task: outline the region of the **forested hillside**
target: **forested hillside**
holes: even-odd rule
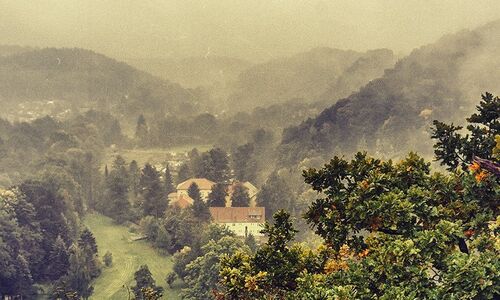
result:
[[[382,77],[372,81],[355,93],[326,109],[315,118],[307,120],[298,126],[288,128],[284,133],[281,148],[281,161],[284,165],[300,161],[305,157],[328,154],[332,152],[349,154],[358,149],[367,149],[374,152],[380,151],[386,157],[398,156],[411,149],[416,150],[428,155],[430,151],[430,143],[426,141],[429,134],[427,130],[432,119],[451,121],[459,120],[472,111],[476,97],[486,90],[497,91],[500,84],[500,77],[492,75],[500,68],[499,49],[500,22],[494,22],[472,31],[463,31],[453,35],[445,36],[435,43],[415,50],[408,56],[398,62],[395,67],[386,71]]]
[[[295,98],[299,98],[306,102],[313,102],[322,98],[325,93],[341,97],[346,96],[370,80],[383,74],[384,69],[392,67],[395,59],[391,51],[385,49],[370,51],[363,53],[350,50],[343,50],[328,48],[317,48],[289,57],[276,59],[256,65],[241,73],[233,88],[233,92],[229,100],[233,110],[240,110],[273,104],[286,101]]]
[[[71,110],[82,111],[95,108],[111,112],[116,115],[135,116],[141,113],[152,114],[190,114],[195,110],[197,103],[194,93],[176,84],[160,79],[120,62],[89,50],[79,49],[63,49],[48,48],[44,49],[22,52],[0,57],[0,101],[5,105],[14,107],[9,112],[13,114],[20,109],[20,103],[27,107],[38,101],[44,104],[51,100],[50,105],[59,105]]]

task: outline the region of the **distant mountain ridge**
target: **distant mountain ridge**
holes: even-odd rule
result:
[[[274,59],[264,63],[255,65],[240,74],[233,88],[233,92],[228,101],[240,109],[251,109],[258,106],[265,106],[287,101],[294,98],[299,98],[309,103],[323,99],[329,95],[338,95],[338,97],[344,97],[355,91],[370,80],[383,74],[384,69],[392,67],[395,61],[392,51],[385,49],[374,50],[363,53],[350,50],[343,50],[321,47],[289,57]]]
[[[0,57],[0,102],[6,104],[14,104],[20,102],[55,100],[62,101],[74,106],[103,109],[118,115],[136,116],[141,113],[172,114],[188,114],[196,110],[196,98],[191,91],[184,89],[179,85],[153,76],[147,73],[136,69],[126,64],[92,51],[78,48],[46,48],[17,52],[13,54]]]
[[[431,154],[428,128],[433,119],[456,121],[471,113],[481,94],[486,91],[498,94],[500,90],[500,33],[500,20],[471,31],[464,31],[443,37],[435,43],[417,49],[397,63],[392,69],[386,70],[383,76],[372,81],[355,93],[326,109],[315,118],[310,119],[297,126],[285,130],[280,150],[282,163],[286,165],[300,161],[307,156],[321,156],[330,157],[334,154],[348,154],[358,150],[366,149],[388,157],[397,156],[411,149]]]

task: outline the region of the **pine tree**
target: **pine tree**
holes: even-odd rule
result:
[[[164,180],[165,191],[166,195],[167,195],[176,191],[176,190],[173,184],[173,179],[170,170],[169,165],[167,164],[165,169]]]
[[[201,201],[202,201],[201,196],[201,194],[198,186],[194,181],[188,188],[188,196],[194,200],[198,199]]]
[[[134,197],[137,197],[139,190],[140,171],[137,162],[134,160],[132,160],[129,165],[130,186],[130,187],[134,195]]]
[[[49,267],[47,268],[50,270],[49,279],[53,280],[57,280],[67,272],[69,267],[69,254],[65,243],[61,236],[58,236],[49,255],[48,262]]]
[[[209,194],[207,203],[209,207],[225,207],[226,203],[227,191],[226,185],[222,183],[218,183],[213,186],[210,194]]]
[[[294,207],[295,200],[295,196],[292,192],[286,181],[282,178],[275,172],[270,175],[270,176],[257,195],[256,201],[258,206],[262,206],[266,208],[266,217],[269,221],[275,212],[276,212],[280,209],[290,210]]]
[[[167,198],[165,195],[164,190],[161,183],[159,174],[157,170],[152,166],[150,164],[146,164],[141,173],[140,182],[140,193],[142,200],[142,207],[144,215],[149,215],[159,217],[163,215],[168,205]]]
[[[177,178],[177,184],[181,183],[192,177],[193,175],[189,166],[187,166],[189,165],[185,163],[181,165],[178,171]]]
[[[91,231],[87,228],[85,228],[80,235],[79,240],[78,238],[77,244],[83,255],[88,269],[91,277],[96,278],[100,274],[100,270],[97,258],[98,252],[97,244],[95,239]]]
[[[255,149],[254,145],[250,143],[243,145],[236,148],[232,155],[232,161],[236,179],[243,182],[248,181],[254,182],[257,176],[257,165],[254,157]]]
[[[231,196],[231,206],[234,207],[248,207],[250,203],[250,199],[248,191],[248,189],[240,183],[236,183],[233,187],[232,193]]]
[[[88,299],[93,292],[93,286],[91,285],[92,279],[91,273],[88,267],[87,262],[85,255],[81,249],[77,245],[73,244],[69,250],[69,260],[70,266],[68,272],[63,281],[65,286],[65,291],[72,291],[76,292],[78,296],[82,297],[84,299]]]
[[[140,114],[138,118],[136,128],[135,136],[138,141],[141,145],[142,146],[146,146],[147,144],[148,139],[149,131],[144,115]]]
[[[129,181],[128,173],[125,165],[125,161],[121,156],[117,156],[113,164],[113,168],[109,174],[106,184],[105,202],[101,204],[103,213],[111,217],[121,223],[127,220],[130,214],[130,204],[128,199]]]
[[[189,187],[188,190],[188,194],[193,200],[192,211],[193,209],[193,214],[199,221],[204,222],[208,221],[211,217],[208,205],[202,200],[200,192],[198,187],[196,183],[193,182]]]

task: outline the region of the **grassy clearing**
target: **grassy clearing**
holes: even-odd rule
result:
[[[115,299],[119,300],[128,299],[126,288],[123,287],[124,284],[131,286],[135,285],[133,275],[140,265],[147,264],[154,277],[157,285],[163,286],[165,290],[163,299],[175,300],[180,298],[180,287],[174,287],[174,289],[169,289],[165,282],[165,277],[172,269],[172,260],[170,256],[162,256],[145,241],[131,241],[132,234],[129,232],[127,227],[114,224],[111,219],[101,215],[95,214],[86,215],[84,222],[91,230],[94,233],[98,246],[101,259],[105,252],[109,250],[113,256],[113,264],[110,268],[103,267],[103,272],[96,280],[94,284],[94,292],[91,299]]]
[[[138,162],[139,166],[143,166],[146,162],[154,165],[159,164],[163,164],[165,161],[168,153],[172,152],[179,153],[187,152],[195,148],[196,148],[201,152],[209,150],[213,146],[209,145],[190,145],[188,146],[183,146],[168,148],[138,149],[109,149],[106,151],[106,155],[104,159],[104,164],[107,164],[109,168],[117,155],[121,155],[128,162],[135,160]]]

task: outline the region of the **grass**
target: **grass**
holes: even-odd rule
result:
[[[133,279],[134,272],[138,269],[140,265],[147,264],[157,284],[164,287],[164,294],[163,299],[175,300],[180,298],[180,287],[174,286],[174,290],[167,287],[165,277],[172,269],[173,262],[171,256],[165,256],[160,254],[145,241],[130,241],[134,235],[130,233],[127,227],[114,224],[111,219],[101,215],[95,214],[90,214],[85,217],[84,223],[88,226],[95,236],[98,246],[100,258],[109,250],[113,257],[113,263],[111,267],[103,267],[103,272],[94,283],[94,292],[91,298],[96,300],[105,299],[128,299],[128,294],[123,285],[134,286],[135,282]]]
[[[164,163],[166,159],[168,153],[172,152],[179,153],[184,153],[196,148],[201,152],[209,150],[213,146],[209,145],[186,145],[188,146],[183,146],[167,148],[138,149],[108,149],[106,152],[104,162],[106,164],[110,167],[116,156],[120,155],[128,162],[135,160],[138,162],[139,166],[143,166],[145,163],[149,163],[155,165]]]

